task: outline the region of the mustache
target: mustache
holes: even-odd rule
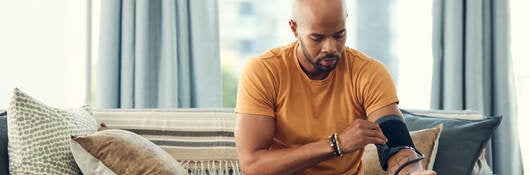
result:
[[[340,56],[336,54],[327,54],[319,58],[319,60],[322,59],[331,58],[338,59]]]

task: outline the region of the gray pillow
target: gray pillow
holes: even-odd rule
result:
[[[7,132],[7,121],[6,112],[2,110],[0,110],[0,174],[5,174],[5,175],[9,174],[8,163],[9,163],[7,145],[8,141]]]
[[[476,120],[470,120],[443,118],[428,116],[414,114],[404,110],[402,110],[408,129],[412,131],[421,129],[430,128],[439,124],[443,123],[444,128],[440,136],[438,150],[433,169],[436,170],[438,175],[464,175],[471,174],[475,163],[477,159],[495,130],[499,125],[501,121],[501,117],[485,117],[484,119]]]

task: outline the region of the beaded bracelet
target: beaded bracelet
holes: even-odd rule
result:
[[[338,133],[333,133],[333,134],[329,136],[329,139],[330,145],[333,149],[334,153],[337,157],[341,157],[344,155],[341,152],[339,144],[339,140],[337,134]]]
[[[342,151],[340,151],[340,147],[339,136],[338,137],[337,133],[333,133],[333,137],[335,137],[335,141],[337,146],[337,152],[339,152],[339,156],[342,157]]]

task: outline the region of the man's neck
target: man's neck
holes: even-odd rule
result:
[[[330,73],[329,71],[325,72],[322,72],[315,68],[307,59],[303,53],[301,46],[299,45],[297,48],[297,59],[300,66],[306,75],[312,80],[322,80],[326,78],[329,74]]]

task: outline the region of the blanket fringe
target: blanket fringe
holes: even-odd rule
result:
[[[236,160],[179,160],[178,162],[188,171],[189,175],[240,175],[242,174],[239,167],[239,162]]]

